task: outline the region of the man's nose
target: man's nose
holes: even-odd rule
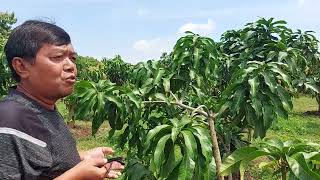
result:
[[[69,58],[66,58],[65,63],[63,67],[64,71],[73,72],[75,71],[76,66],[74,62]]]

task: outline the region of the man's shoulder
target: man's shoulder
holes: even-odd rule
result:
[[[1,113],[0,120],[0,127],[2,122],[11,121],[11,123],[13,123],[17,120],[22,119],[33,119],[36,115],[36,113],[29,108],[23,104],[19,102],[14,101],[9,99],[5,99],[1,101],[0,102],[0,115]]]
[[[23,133],[33,137],[38,138],[42,140],[46,140],[45,136],[48,132],[46,131],[48,131],[44,126],[40,119],[38,118],[37,113],[30,108],[29,108],[25,105],[19,102],[17,102],[13,100],[3,99],[5,100],[0,101],[0,129],[9,130],[14,132]]]

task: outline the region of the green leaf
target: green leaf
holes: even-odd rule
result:
[[[251,86],[250,93],[253,97],[256,97],[258,90],[259,83],[258,78],[256,75],[254,78],[248,80],[248,82],[250,85]]]
[[[279,97],[281,100],[282,104],[285,109],[290,110],[294,107],[293,106],[290,95],[288,93],[282,86],[277,86],[277,90]]]
[[[192,127],[191,130],[193,130],[197,131],[192,133],[197,137],[199,141],[201,146],[201,150],[202,154],[205,158],[207,162],[211,162],[212,160],[212,147],[210,139],[209,140],[210,135],[208,131],[202,127],[196,126],[194,127]]]
[[[237,113],[242,105],[242,103],[243,103],[245,99],[244,96],[245,98],[245,93],[246,89],[241,87],[235,92],[235,94],[233,96],[233,104],[232,108],[233,106],[233,111],[235,111]]]
[[[192,85],[192,87],[196,92],[196,93],[199,98],[203,98],[204,96],[204,94],[199,87],[198,89],[197,87]]]
[[[161,68],[161,69],[158,70],[155,77],[154,84],[155,85],[159,85],[159,83],[163,76],[165,72],[165,70]]]
[[[280,62],[288,56],[288,54],[289,53],[280,51],[279,53],[278,60]]]
[[[260,117],[262,114],[262,103],[260,99],[256,97],[252,97],[251,99],[252,103],[252,107],[253,107],[257,116]]]
[[[150,173],[146,167],[145,167],[139,162],[135,160],[131,160],[128,165],[126,173],[128,179],[133,180],[141,180],[145,177],[149,175]]]
[[[320,89],[316,84],[308,83],[304,83],[304,87],[305,85],[306,89],[309,89],[315,92],[320,94]]]
[[[248,152],[248,153],[245,158],[241,161],[240,166],[240,174],[241,180],[245,179],[244,178],[244,175],[245,171],[247,168],[250,162],[255,159],[259,157],[268,155],[270,154],[264,151],[256,150],[257,151]]]
[[[186,125],[191,123],[192,122],[192,118],[186,115],[182,116],[181,120],[177,122],[180,122],[178,123],[178,127],[181,127],[182,128],[186,126]]]
[[[230,174],[238,170],[239,170],[241,161],[246,158],[248,154],[257,150],[257,148],[255,147],[244,147],[236,150],[229,156],[224,160],[221,168],[221,172],[219,172],[220,175],[225,176]]]
[[[145,150],[147,150],[149,148],[151,140],[159,133],[162,131],[167,130],[169,129],[170,125],[164,124],[165,125],[161,125],[157,126],[148,132],[145,143]]]
[[[265,82],[268,86],[272,93],[274,93],[277,85],[277,83],[273,75],[272,75],[268,73],[263,72],[260,74],[262,74],[265,80]]]
[[[263,108],[263,118],[264,126],[265,128],[263,129],[269,129],[272,124],[272,123],[275,118],[272,105],[267,102],[268,101],[264,101],[262,102]]]
[[[246,106],[245,104],[246,116],[246,121],[247,121],[249,125],[253,126],[255,125],[255,121],[257,121],[257,117],[255,112],[251,105],[247,104]]]
[[[177,177],[179,177],[179,179],[187,180],[191,180],[192,179],[195,166],[195,162],[187,155],[184,155],[184,156],[181,163],[179,167],[179,172]]]
[[[277,115],[286,119],[288,119],[288,112],[284,109],[281,101],[278,96],[274,94],[269,91],[267,90],[269,89],[265,89],[264,91],[263,89],[264,94],[265,94],[270,98],[273,105],[274,105],[274,109],[273,109],[277,114]]]
[[[269,69],[274,72],[279,74],[282,78],[282,79],[286,84],[287,86],[291,87],[291,78],[283,71],[279,68],[275,67],[273,67]]]
[[[218,114],[222,114],[224,112],[228,109],[230,109],[231,106],[232,108],[232,102],[230,101],[228,101],[224,103],[220,108]]]
[[[277,151],[282,153],[283,152],[284,144],[281,140],[277,139],[272,139],[262,142],[262,144],[266,144],[266,145],[270,146],[269,148],[270,150],[270,147],[274,148]]]
[[[181,130],[181,128],[177,127],[173,127],[172,130],[171,134],[171,138],[173,142],[174,144],[176,140],[176,139],[179,134]]]
[[[163,84],[165,91],[166,92],[170,92],[170,78],[163,78]]]
[[[186,151],[188,155],[188,157],[189,157],[193,160],[195,160],[197,156],[196,154],[197,150],[197,144],[194,136],[191,131],[185,130],[181,131],[181,132],[184,138],[184,142],[186,147]]]
[[[182,159],[182,155],[180,147],[178,145],[174,145],[174,147],[170,148],[170,150],[168,158],[161,171],[162,173],[161,172],[160,178],[166,179],[173,170],[178,166]]]
[[[119,109],[119,110],[124,111],[124,106],[121,101],[121,99],[115,96],[106,96],[106,99],[111,102],[115,103],[116,105]]]
[[[133,103],[137,106],[136,107],[140,108],[141,106],[141,102],[136,95],[132,93],[128,93],[127,95],[132,102],[135,102]]]
[[[155,168],[158,170],[162,169],[162,165],[164,160],[164,148],[167,142],[170,137],[170,134],[168,134],[166,135],[161,138],[160,139],[158,143],[157,144],[154,154],[154,158]]]
[[[191,80],[195,79],[195,73],[193,69],[192,68],[189,72],[189,75]]]
[[[286,156],[286,159],[289,165],[290,169],[290,170],[298,179],[305,180],[313,180],[320,179],[320,175],[310,169],[304,157],[301,153],[299,153],[292,157]]]
[[[164,94],[160,93],[156,93],[155,96],[157,99],[164,101],[169,105],[170,103],[168,99]]]

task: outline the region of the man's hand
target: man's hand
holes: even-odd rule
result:
[[[115,152],[114,151],[112,148],[106,147],[98,147],[87,151],[81,152],[79,152],[81,160],[89,159],[94,158],[100,158],[104,159],[106,155],[111,155]]]
[[[114,162],[106,163],[104,166],[106,169],[107,170],[106,175],[107,178],[111,178],[113,179],[118,178],[121,174],[121,172],[120,171],[124,169],[124,166],[120,163],[116,161],[112,161]]]
[[[111,155],[115,152],[114,151],[112,148],[106,147],[98,147],[87,151],[78,153],[80,154],[80,155],[81,160],[100,159],[104,159],[107,163],[107,161],[105,158],[106,155]],[[104,164],[104,166],[106,169],[106,173],[105,177],[110,178],[117,178],[121,175],[120,171],[124,169],[124,167],[121,163],[114,161],[109,163]]]
[[[82,161],[74,167],[67,171],[65,173],[58,177],[53,180],[89,180],[87,179],[94,180],[102,180],[106,178],[108,173],[106,168],[103,166],[106,165],[106,161],[103,159],[96,158],[94,159],[86,159]],[[112,174],[112,178],[116,178],[121,174]]]

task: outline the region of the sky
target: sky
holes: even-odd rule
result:
[[[285,20],[291,29],[311,30],[316,32],[316,36],[320,39],[320,0],[219,0],[112,0],[56,0],[52,1],[46,0],[0,0],[0,11],[14,12],[18,20],[14,26],[21,24],[26,20],[33,19],[48,21],[53,22],[67,31],[71,37],[72,43],[78,53],[83,56],[89,56],[101,59],[102,57],[111,58],[118,54],[126,61],[134,64],[138,62],[145,61],[149,59],[158,59],[163,52],[171,52],[175,42],[188,30],[211,38],[218,42],[222,33],[231,29],[238,29],[243,28],[246,23],[255,21],[260,17],[268,18],[273,17],[277,20]]]

